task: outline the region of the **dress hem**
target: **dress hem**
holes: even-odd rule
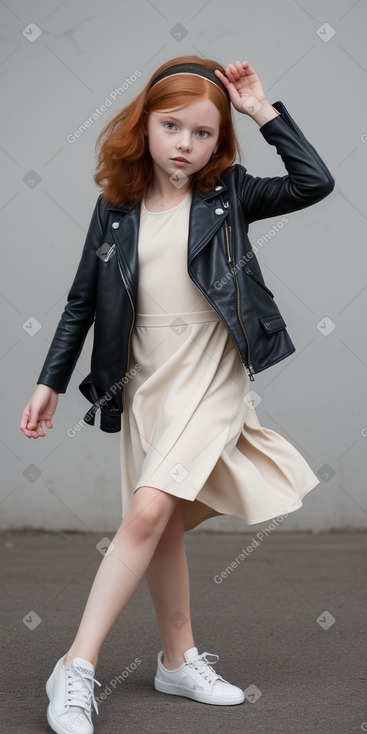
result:
[[[321,482],[317,481],[312,483],[304,492],[292,506],[291,508],[287,510],[283,509],[277,513],[264,517],[264,516],[257,520],[251,519],[251,521],[247,520],[242,514],[234,512],[229,512],[221,508],[206,504],[202,499],[197,496],[192,499],[185,497],[185,498],[160,487],[152,487],[176,496],[179,500],[193,502],[196,500],[207,507],[212,510],[209,514],[195,523],[195,521],[189,525],[185,524],[184,532],[191,530],[199,525],[206,520],[216,516],[227,516],[238,517],[244,521],[247,526],[256,525],[273,519],[284,514],[287,515],[299,509],[303,506],[303,498]],[[152,485],[147,485],[139,484],[139,486],[154,486]],[[136,487],[135,492],[138,487]]]

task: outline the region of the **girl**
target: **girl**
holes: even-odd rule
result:
[[[251,221],[295,211],[320,201],[334,189],[334,178],[280,101],[270,105],[255,71],[246,60],[223,67],[211,60],[190,56],[169,60],[156,71],[140,95],[107,124],[98,140],[103,139],[95,182],[103,188],[95,207],[77,274],[33,395],[22,414],[20,428],[27,437],[45,436],[44,427],[51,428],[59,393],[65,391],[89,327],[95,322],[91,372],[79,387],[93,404],[84,421],[93,425],[95,409],[101,408],[101,429],[110,432],[121,430],[121,456],[123,521],[98,569],[75,639],[56,664],[45,686],[49,699],[47,719],[54,732],[93,733],[92,704],[98,714],[94,693],[95,671],[102,643],[145,574],[155,606],[162,640],[154,683],[156,690],[216,705],[236,705],[244,701],[244,691],[221,678],[195,644],[190,619],[188,570],[183,533],[213,515],[235,514],[251,525],[299,509],[303,496],[320,482],[303,457],[282,435],[260,426],[253,406],[257,393],[249,393],[254,375],[296,351],[271,292],[266,286],[246,232]],[[255,179],[234,159],[239,149],[231,117],[231,107],[253,119],[266,141],[277,147],[289,175]]]

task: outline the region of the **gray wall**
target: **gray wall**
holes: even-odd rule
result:
[[[3,235],[1,296],[3,316],[1,359],[3,393],[1,454],[3,467],[0,494],[0,528],[116,530],[121,520],[119,434],[109,435],[87,425],[71,439],[65,432],[82,418],[89,405],[77,387],[88,371],[93,338],[91,329],[66,394],[60,396],[52,430],[39,440],[28,440],[19,430],[20,416],[33,391],[79,261],[92,211],[99,191],[93,181],[95,139],[109,118],[139,93],[154,70],[171,57],[193,53],[227,63],[247,59],[255,67],[270,102],[281,100],[325,161],[337,181],[334,192],[319,204],[288,216],[288,223],[274,235],[272,219],[254,223],[250,229],[251,242],[260,244],[258,258],[267,283],[273,291],[297,350],[293,356],[257,375],[254,388],[262,398],[256,410],[261,424],[282,434],[298,448],[322,481],[305,498],[303,507],[287,517],[279,531],[367,527],[366,472],[367,430],[366,393],[367,342],[364,335],[367,304],[366,270],[366,207],[367,119],[365,30],[367,18],[366,2],[350,0],[259,1],[149,2],[23,2],[1,4],[1,94],[3,119],[0,212]],[[274,147],[266,144],[254,120],[234,112],[245,164],[252,175],[284,175],[285,169]],[[246,526],[242,520],[229,516],[209,520],[197,529],[257,531],[261,526]],[[112,103],[74,143],[67,138],[108,98]],[[327,337],[316,326],[326,317],[336,325]],[[41,30],[39,35],[27,29],[31,22]],[[126,89],[119,94],[113,91],[125,83]],[[136,69],[142,76],[133,81]]]

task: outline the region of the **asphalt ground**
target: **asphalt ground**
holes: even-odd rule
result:
[[[201,654],[205,651],[219,655],[219,661],[213,666],[220,675],[246,692],[245,703],[234,706],[214,706],[154,690],[157,652],[162,648],[154,606],[144,577],[105,641],[97,664],[96,677],[102,685],[93,689],[99,703],[99,715],[92,715],[96,734],[184,733],[273,734],[352,734],[367,731],[367,646],[366,623],[367,579],[367,533],[273,533],[256,542],[256,533],[186,532],[185,538],[190,574],[192,618],[195,642]],[[102,554],[95,548],[105,534],[0,532],[1,651],[0,731],[17,734],[51,734],[46,717],[47,697],[44,685],[58,659],[67,651],[75,635]]]

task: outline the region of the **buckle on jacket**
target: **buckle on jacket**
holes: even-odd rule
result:
[[[121,430],[121,414],[117,405],[111,405],[108,409],[101,403],[105,400],[105,396],[98,398],[84,416],[84,420],[88,425],[95,426],[95,415],[99,407],[101,411],[100,424],[100,430],[111,433],[118,432]]]
[[[120,412],[117,406],[118,405],[113,404],[110,406],[109,407],[103,404],[102,406],[101,404],[101,411],[109,415],[120,415]]]

